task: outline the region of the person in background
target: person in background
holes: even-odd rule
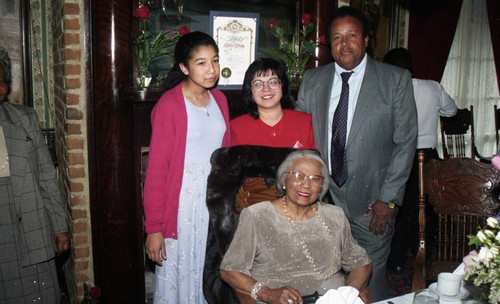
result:
[[[144,193],[144,204],[146,239],[146,255],[156,263],[154,303],[205,303],[202,287],[203,272],[209,216],[205,200],[206,194],[207,177],[210,171],[210,157],[213,151],[220,147],[229,145],[229,113],[225,96],[214,88],[219,78],[219,62],[218,47],[211,36],[200,32],[194,32],[181,36],[175,48],[175,61],[174,66],[168,76],[171,87],[160,99],[153,109],[151,117],[152,133]]]
[[[277,170],[277,187],[280,197],[274,200],[257,203],[242,210],[237,230],[221,264],[221,277],[241,294],[249,295],[259,303],[302,303],[302,296],[317,292],[321,295],[332,289],[346,285],[354,287],[354,298],[366,287],[372,268],[370,259],[364,249],[353,239],[348,221],[341,208],[320,201],[328,190],[328,170],[320,155],[315,151],[301,150],[290,153]]]
[[[70,245],[69,229],[66,205],[63,201],[53,162],[40,127],[36,112],[31,108],[9,103],[7,99],[12,74],[9,56],[5,49],[0,47],[0,247],[0,303],[60,303],[61,297],[54,257],[69,249]]]
[[[394,232],[393,223],[398,208],[402,205],[405,186],[410,172],[415,151],[417,132],[417,118],[411,78],[409,72],[393,66],[376,61],[367,55],[369,25],[366,17],[356,8],[345,6],[335,10],[326,28],[326,36],[331,47],[331,54],[336,62],[306,71],[303,81],[300,86],[296,109],[312,114],[312,119],[316,145],[322,156],[330,166],[330,191],[334,204],[341,207],[349,220],[354,238],[366,249],[373,263],[373,270],[369,285],[377,300],[388,298],[388,286],[386,276],[386,265],[390,250],[391,240]]]
[[[449,96],[441,85],[437,81],[412,78],[415,99],[418,117],[417,153],[420,150],[424,151],[425,159],[425,164],[431,159],[438,159],[439,155],[436,149],[438,137],[438,126],[439,116],[449,117],[454,116],[457,112],[457,107],[454,100]],[[418,240],[418,159],[416,154],[414,160],[412,170],[406,188],[404,199],[404,203],[397,216],[396,221],[395,235],[392,242],[388,265],[389,269],[399,274],[403,274],[407,256],[408,246],[409,242],[416,248]],[[408,50],[404,48],[396,48],[388,52],[384,57],[383,62],[390,64],[406,69],[413,75],[413,65],[411,56]],[[426,235],[433,235],[434,221],[430,220],[426,228],[430,232]],[[429,205],[427,209],[427,219],[436,218]],[[428,239],[429,243],[432,243],[432,239]]]
[[[311,119],[311,115],[289,109],[293,107],[293,101],[291,97],[286,65],[281,61],[270,58],[262,58],[254,61],[246,71],[242,90],[245,104],[248,113],[236,118],[231,121],[231,145],[255,145],[277,147],[291,147],[299,149],[315,149],[314,138]]]

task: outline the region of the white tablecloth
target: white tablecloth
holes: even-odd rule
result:
[[[394,303],[395,304],[412,304],[414,293],[409,293],[404,295],[384,300],[374,303],[372,304],[391,304],[390,302]]]

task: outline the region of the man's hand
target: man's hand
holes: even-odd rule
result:
[[[154,262],[160,266],[162,266],[162,261],[167,260],[165,249],[165,245],[163,236],[161,232],[149,234],[148,233],[145,246],[146,248],[146,252],[149,258]],[[161,258],[160,256],[161,253]]]
[[[56,247],[56,252],[57,256],[61,255],[61,254],[69,249],[70,245],[70,239],[68,231],[63,233],[55,233],[54,236]]]
[[[375,235],[373,236],[383,235],[385,231],[386,224],[388,224],[389,228],[392,228],[393,224],[393,216],[397,207],[393,208],[388,208],[384,202],[380,201],[376,201],[368,211],[363,215],[368,216],[372,216],[370,224],[369,231]]]

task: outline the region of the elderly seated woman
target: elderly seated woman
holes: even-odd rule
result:
[[[329,184],[327,167],[321,158],[314,150],[294,151],[286,158],[277,171],[277,181],[278,193],[283,196],[271,202],[262,202],[248,207],[242,210],[237,230],[221,264],[221,277],[239,293],[249,295],[260,303],[302,303],[302,296],[318,292],[323,294],[330,289],[336,289],[341,286],[348,285],[360,290],[366,287],[372,268],[371,260],[364,249],[353,239],[348,221],[340,207],[322,203],[320,199],[325,195]]]

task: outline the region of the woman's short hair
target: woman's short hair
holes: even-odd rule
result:
[[[281,107],[284,109],[293,109],[293,101],[290,94],[290,86],[288,77],[286,64],[282,60],[278,60],[273,58],[258,58],[246,69],[242,91],[245,107],[250,116],[255,119],[259,119],[258,107],[253,98],[251,85],[253,80],[256,76],[261,76],[266,75],[269,71],[278,77],[281,83],[282,91],[282,97],[280,101]]]
[[[170,71],[167,76],[165,89],[168,90],[174,87],[188,77],[181,71],[179,64],[181,63],[187,67],[190,59],[192,59],[194,52],[198,50],[202,46],[212,46],[218,54],[219,50],[217,44],[211,36],[203,32],[195,31],[182,36],[180,38],[175,47],[174,54],[175,63]]]
[[[10,84],[11,80],[11,63],[7,50],[2,47],[0,47],[0,64],[3,70],[4,74],[4,81],[8,84]]]
[[[284,195],[285,191],[284,187],[287,174],[287,172],[292,171],[292,168],[295,161],[303,158],[313,160],[319,163],[321,167],[321,174],[323,177],[323,184],[320,193],[319,197],[321,200],[329,189],[329,172],[327,167],[325,163],[317,151],[313,150],[297,150],[289,154],[278,168],[277,173],[276,180],[278,193],[280,196]]]

